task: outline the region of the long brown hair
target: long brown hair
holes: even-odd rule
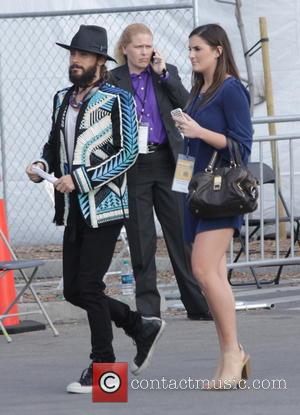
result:
[[[189,34],[189,39],[193,36],[199,36],[211,47],[216,49],[218,46],[222,46],[222,52],[217,60],[217,65],[213,77],[213,82],[204,94],[204,97],[200,105],[201,106],[208,102],[213,97],[217,90],[224,81],[227,74],[228,74],[240,80],[239,72],[235,63],[229,39],[224,29],[219,24],[206,24],[208,25],[203,25],[196,28]],[[199,93],[204,83],[203,75],[200,73],[192,72],[192,87],[187,105],[188,106]]]
[[[126,63],[127,59],[126,55],[123,52],[123,47],[125,47],[129,44],[131,43],[132,39],[133,36],[137,34],[148,34],[152,36],[153,38],[153,35],[150,29],[145,25],[141,23],[135,23],[127,26],[123,31],[116,45],[115,50],[115,57],[119,65],[123,65]]]

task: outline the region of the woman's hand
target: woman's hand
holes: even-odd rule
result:
[[[182,116],[178,117],[171,116],[175,122],[175,125],[184,136],[192,139],[195,138],[200,138],[201,136],[201,126],[187,114],[182,112]]]

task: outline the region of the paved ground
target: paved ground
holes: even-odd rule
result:
[[[39,332],[14,335],[11,345],[0,335],[1,377],[0,400],[1,415],[29,415],[33,414],[46,415],[71,415],[114,414],[120,412],[124,414],[156,414],[192,415],[197,414],[290,415],[297,413],[300,405],[299,393],[300,373],[299,352],[300,332],[299,328],[300,320],[300,282],[295,280],[292,284],[283,284],[278,287],[265,287],[259,291],[254,288],[235,289],[237,301],[260,303],[266,302],[276,304],[275,308],[237,312],[240,338],[252,358],[252,381],[248,383],[249,389],[244,391],[218,392],[207,392],[199,390],[181,390],[163,389],[163,385],[175,378],[177,382],[182,379],[205,379],[210,377],[214,369],[217,349],[213,322],[196,322],[188,321],[183,313],[175,316],[166,314],[167,326],[165,332],[158,345],[151,367],[140,376],[141,386],[145,387],[156,379],[156,386],[160,382],[161,390],[151,390],[133,389],[138,383],[131,383],[135,378],[129,375],[129,402],[116,404],[92,403],[89,395],[68,395],[65,391],[66,384],[78,378],[82,370],[88,363],[87,352],[89,348],[89,331],[86,323],[57,325],[61,336],[53,337],[49,329]],[[115,330],[115,349],[119,361],[130,361],[135,351],[130,339],[119,330]],[[272,380],[281,380],[281,391],[277,382],[272,390]],[[169,305],[177,305],[179,300],[169,298]],[[259,382],[264,386],[257,390]]]

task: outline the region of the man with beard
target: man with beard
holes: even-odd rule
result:
[[[74,85],[57,92],[54,98],[52,121],[52,128],[48,140],[43,149],[42,157],[27,167],[26,171],[30,179],[35,182],[42,181],[33,168],[34,164],[49,173],[53,172],[58,179],[55,183],[55,212],[54,223],[65,226],[63,242],[63,269],[64,295],[67,301],[86,310],[91,331],[91,365],[83,371],[79,381],[68,384],[67,391],[71,393],[90,393],[92,389],[92,362],[105,363],[116,361],[112,345],[113,334],[111,320],[135,341],[137,351],[131,369],[135,376],[148,366],[156,343],[162,332],[165,322],[158,318],[143,318],[138,312],[134,312],[125,304],[105,295],[103,278],[109,267],[117,239],[124,221],[128,216],[128,200],[126,182],[126,171],[135,161],[138,152],[136,115],[134,102],[130,93],[106,83],[106,60],[115,60],[107,54],[107,37],[106,30],[100,27],[82,25],[69,45],[57,43],[61,47],[70,50],[69,78]]]

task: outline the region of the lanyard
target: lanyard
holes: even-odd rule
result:
[[[134,96],[134,97],[138,99],[140,101],[141,105],[141,114],[139,114],[139,121],[143,120],[142,119],[143,114],[145,109],[145,104],[148,90],[149,84],[149,80],[150,76],[147,72],[147,76],[145,89],[143,98],[140,97],[136,89],[133,86]]]
[[[197,96],[194,96],[196,97],[192,100],[189,110],[189,114],[192,118],[193,116],[196,112],[196,110],[194,113],[194,108],[197,100]],[[190,152],[190,138],[185,138],[187,139],[186,156],[189,156]]]
[[[190,107],[188,108],[189,110],[189,114],[193,119],[193,117],[196,113],[199,108],[200,105],[199,104],[195,110],[195,108],[197,101],[200,95],[196,95],[192,101]],[[189,155],[190,151],[190,140],[191,139],[187,138],[187,148],[186,155]]]

